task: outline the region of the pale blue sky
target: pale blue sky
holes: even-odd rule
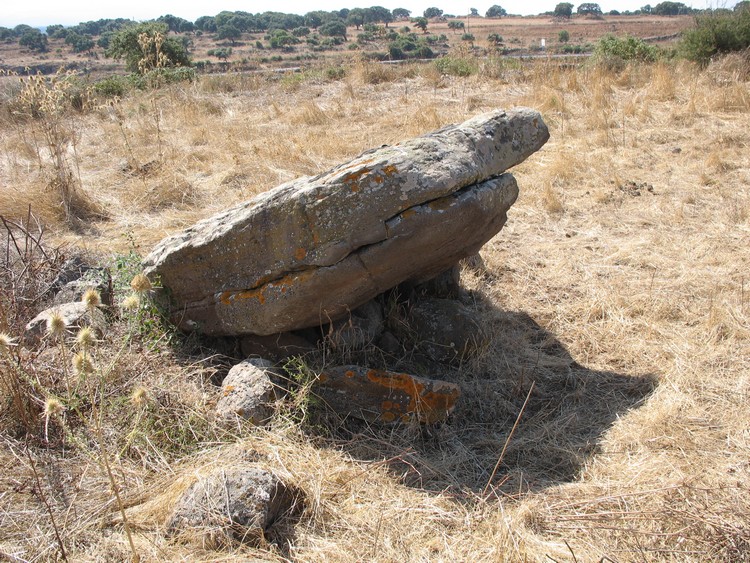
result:
[[[411,10],[413,15],[421,15],[425,8],[435,6],[451,14],[462,15],[468,13],[473,6],[483,15],[492,4],[499,4],[510,13],[523,15],[536,14],[552,10],[559,0],[444,0],[400,0],[365,3],[345,0],[259,0],[253,2],[233,0],[218,0],[214,2],[200,2],[193,0],[131,0],[127,2],[108,2],[100,0],[4,0],[0,15],[0,26],[12,27],[21,23],[37,26],[56,24],[72,25],[80,22],[105,18],[128,18],[138,20],[152,19],[162,15],[171,14],[192,21],[203,15],[214,15],[223,10],[240,10],[252,13],[271,11],[303,14],[312,10],[337,10],[343,8],[366,7],[374,5],[381,5],[389,9],[401,7]],[[614,9],[621,10],[635,10],[648,3],[656,4],[661,0],[603,0],[598,2],[605,12]],[[696,8],[703,8],[710,5],[700,0],[683,2]],[[737,0],[730,0],[724,4],[732,7]],[[569,0],[576,6],[585,0]]]

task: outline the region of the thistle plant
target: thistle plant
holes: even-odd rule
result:
[[[79,92],[75,87],[75,73],[61,71],[49,79],[39,74],[32,76],[19,78],[21,88],[12,112],[14,122],[23,138],[30,132],[40,170],[48,173],[48,184],[60,195],[60,203],[65,221],[69,223],[101,214],[101,210],[82,193],[77,150],[78,126],[76,120],[66,118],[73,106],[83,111],[93,106],[93,96],[89,88]],[[73,161],[68,160],[72,148]]]

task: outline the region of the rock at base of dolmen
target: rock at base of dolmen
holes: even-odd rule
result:
[[[419,377],[407,374],[350,365],[330,368],[321,373],[313,387],[313,391],[329,408],[343,416],[350,415],[370,422],[389,423],[406,423],[415,422],[431,424],[445,421],[454,409],[460,394],[459,386],[448,382]]]
[[[173,298],[173,315],[183,330],[195,330],[212,335],[267,335],[324,324],[341,318],[379,294],[407,280],[426,281],[475,253],[501,229],[518,192],[514,177],[502,172],[526,159],[546,142],[550,135],[538,112],[525,108],[508,111],[496,111],[403,143],[370,151],[317,177],[296,179],[202,222],[161,242],[146,259],[147,274],[158,276]]]

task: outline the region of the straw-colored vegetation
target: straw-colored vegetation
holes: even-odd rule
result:
[[[299,74],[215,76],[127,94],[123,99],[86,98],[86,103],[57,112],[28,111],[29,83],[5,82],[0,139],[0,209],[3,239],[0,384],[3,391],[0,467],[0,556],[15,560],[124,560],[136,553],[143,560],[452,561],[748,561],[750,554],[750,81],[748,56],[735,55],[701,68],[683,62],[561,68],[552,62],[518,65],[491,59],[465,61],[469,76],[442,75],[434,64],[394,68],[363,62]],[[290,398],[269,429],[220,425],[213,417],[218,383],[232,359],[193,339],[182,340],[162,324],[139,277],[138,260],[158,239],[199,219],[302,174],[316,174],[369,148],[397,142],[490,109],[519,105],[539,108],[551,130],[550,143],[515,170],[521,191],[505,229],[482,250],[489,272],[464,271],[463,283],[473,291],[476,317],[491,340],[478,357],[452,372],[434,374],[460,383],[463,398],[451,421],[441,427],[387,429],[337,422],[299,395]],[[216,551],[164,538],[164,518],[186,478],[238,453],[239,446],[306,494],[305,508],[287,543],[229,544]],[[102,336],[66,336],[52,327],[39,350],[20,345],[22,327],[43,301],[42,294],[63,256],[83,252],[114,268],[114,326]],[[39,90],[58,86],[41,80]]]

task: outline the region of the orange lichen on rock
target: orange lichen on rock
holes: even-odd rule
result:
[[[330,368],[318,378],[315,392],[325,403],[338,412],[345,412],[369,421],[387,423],[407,422],[434,423],[444,421],[454,408],[460,393],[458,386],[442,381],[432,380],[403,373],[384,371],[351,365]]]
[[[302,247],[300,247],[296,249],[295,254],[295,258],[299,261],[303,260],[306,257],[307,253],[306,249]]]
[[[397,373],[378,370],[369,370],[366,375],[368,380],[391,390],[404,392],[402,400],[396,394],[392,399],[381,404],[383,410],[382,421],[393,415],[394,420],[398,412],[401,416],[402,421],[408,420],[410,416],[415,416],[420,422],[433,423],[444,419],[453,409],[460,392],[457,387],[427,380],[421,380],[405,373]]]
[[[231,306],[235,301],[251,299],[256,299],[260,305],[265,304],[267,299],[272,299],[280,293],[285,293],[295,285],[301,283],[312,275],[313,270],[306,270],[289,274],[275,281],[269,282],[257,288],[239,291],[226,291],[219,294],[218,300],[222,305]],[[269,291],[272,294],[268,295]]]

